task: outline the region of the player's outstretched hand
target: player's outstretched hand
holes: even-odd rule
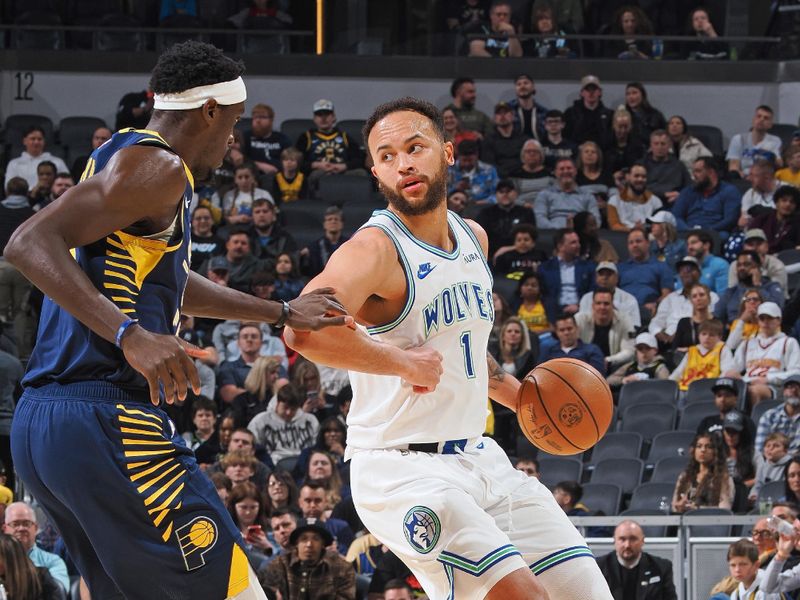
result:
[[[354,320],[335,297],[333,288],[319,288],[288,303],[291,310],[286,324],[294,330],[299,331],[314,331],[331,326],[345,326],[354,327]]]
[[[405,354],[407,361],[405,373],[402,374],[402,378],[413,386],[414,393],[428,393],[434,391],[438,384],[443,372],[442,362],[443,358],[439,352],[430,348],[424,347],[418,347],[405,350]]]
[[[200,391],[200,381],[195,364],[189,356],[181,340],[175,336],[152,333],[137,325],[130,329],[122,339],[122,350],[129,364],[146,378],[148,383],[151,402],[155,405],[159,405],[159,383],[163,386],[165,399],[168,404],[185,400],[190,386],[197,395]]]

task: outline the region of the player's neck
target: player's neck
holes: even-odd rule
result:
[[[438,208],[431,212],[421,215],[410,216],[391,209],[394,214],[399,217],[417,239],[441,249],[447,252],[451,252],[455,245],[455,240],[451,237],[447,219],[447,212],[446,205],[442,204],[442,208]]]
[[[203,144],[198,144],[197,135],[192,135],[192,130],[194,126],[189,119],[183,119],[179,121],[172,122],[161,118],[151,118],[146,127],[146,129],[157,132],[167,143],[183,161],[189,168],[193,172]]]

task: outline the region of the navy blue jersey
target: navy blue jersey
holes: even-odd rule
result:
[[[153,333],[175,334],[178,328],[180,307],[189,272],[190,254],[190,218],[188,208],[193,192],[193,177],[184,162],[187,181],[182,200],[171,227],[159,234],[145,236],[135,235],[119,230],[91,244],[70,250],[74,258],[98,290],[130,318],[138,319],[142,327]],[[23,384],[27,386],[39,386],[54,382],[65,384],[89,380],[104,381],[130,388],[148,389],[146,380],[127,363],[121,350],[112,343],[97,335],[47,296],[44,301],[37,339]],[[82,181],[101,171],[118,150],[137,144],[155,146],[172,151],[167,143],[156,131],[125,129],[113,135],[111,139],[93,152],[81,177]]]

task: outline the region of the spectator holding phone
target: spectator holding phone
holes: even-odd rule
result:
[[[244,538],[245,546],[251,562],[261,567],[277,548],[269,539],[266,532],[270,529],[264,511],[265,504],[262,496],[257,487],[251,481],[234,485],[229,495],[227,503],[229,512]]]

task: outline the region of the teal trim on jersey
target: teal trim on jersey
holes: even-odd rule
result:
[[[452,215],[454,219],[466,232],[473,241],[480,255],[484,265],[490,278],[491,285],[493,288],[493,275],[487,261],[487,257],[485,256],[480,243],[475,234],[466,222],[460,216],[453,212],[448,210],[448,214]]]
[[[415,299],[415,289],[413,272],[399,242],[393,233],[385,225],[378,223],[372,223],[364,226],[363,228],[374,227],[381,229],[392,241],[395,247],[403,267],[407,285],[407,298],[405,306],[398,317],[392,322],[367,328],[368,333],[372,335],[377,334],[386,333],[399,325],[406,317],[410,311]]]
[[[575,546],[560,550],[545,557],[529,566],[534,575],[538,575],[551,568],[561,563],[575,558],[586,557],[590,558],[594,561],[594,556],[590,549],[586,546]]]
[[[443,563],[443,567],[447,578],[449,588],[449,592],[446,600],[455,600],[454,579],[454,575],[452,566],[448,564]]]
[[[505,559],[514,556],[521,556],[519,551],[513,544],[507,544],[496,549],[486,555],[478,561],[473,561],[465,557],[443,550],[439,556],[438,561],[476,577],[481,576],[493,566]]]
[[[455,260],[460,254],[461,248],[457,237],[454,230],[455,247],[450,254],[437,247],[426,243],[415,237],[402,221],[395,214],[388,210],[383,209],[373,213],[373,216],[380,215],[386,216],[392,220],[412,242],[425,250],[430,252],[435,255],[448,260]],[[448,220],[448,226],[450,226],[449,218]]]

